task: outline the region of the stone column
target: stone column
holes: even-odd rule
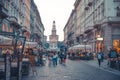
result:
[[[105,54],[105,56],[106,58],[109,50],[112,46],[112,35],[111,31],[112,31],[111,27],[112,26],[107,23],[106,22],[104,28],[103,26],[104,30],[104,44],[105,50],[104,48],[105,52],[104,50]]]

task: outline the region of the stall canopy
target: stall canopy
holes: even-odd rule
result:
[[[12,39],[4,36],[0,35],[0,46],[7,46],[12,45]]]
[[[34,48],[38,46],[38,43],[36,42],[26,42],[25,47],[28,48]]]
[[[90,45],[84,45],[78,44],[80,45],[76,45],[74,46],[69,48],[69,50],[73,50],[80,49],[89,49],[89,50],[93,47]]]

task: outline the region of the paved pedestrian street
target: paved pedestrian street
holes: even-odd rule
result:
[[[30,74],[29,76],[24,76],[22,80],[120,80],[120,74],[116,74],[102,67],[98,67],[97,63],[94,62],[96,61],[86,61],[76,60],[78,61],[67,60],[67,61],[66,65],[60,64],[59,63],[56,67],[52,66],[48,66],[46,63],[46,66],[40,67],[36,67],[38,75],[34,75]],[[92,62],[92,66],[91,64]]]

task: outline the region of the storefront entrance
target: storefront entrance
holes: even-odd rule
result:
[[[116,52],[120,54],[120,39],[117,39],[113,40],[113,47],[118,51]]]

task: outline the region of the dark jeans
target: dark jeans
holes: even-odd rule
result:
[[[100,68],[101,63],[101,59],[98,59],[98,62]]]
[[[57,58],[54,58],[53,61],[53,65],[56,66],[57,64]]]
[[[61,56],[59,62],[61,65],[62,63],[63,58]]]

